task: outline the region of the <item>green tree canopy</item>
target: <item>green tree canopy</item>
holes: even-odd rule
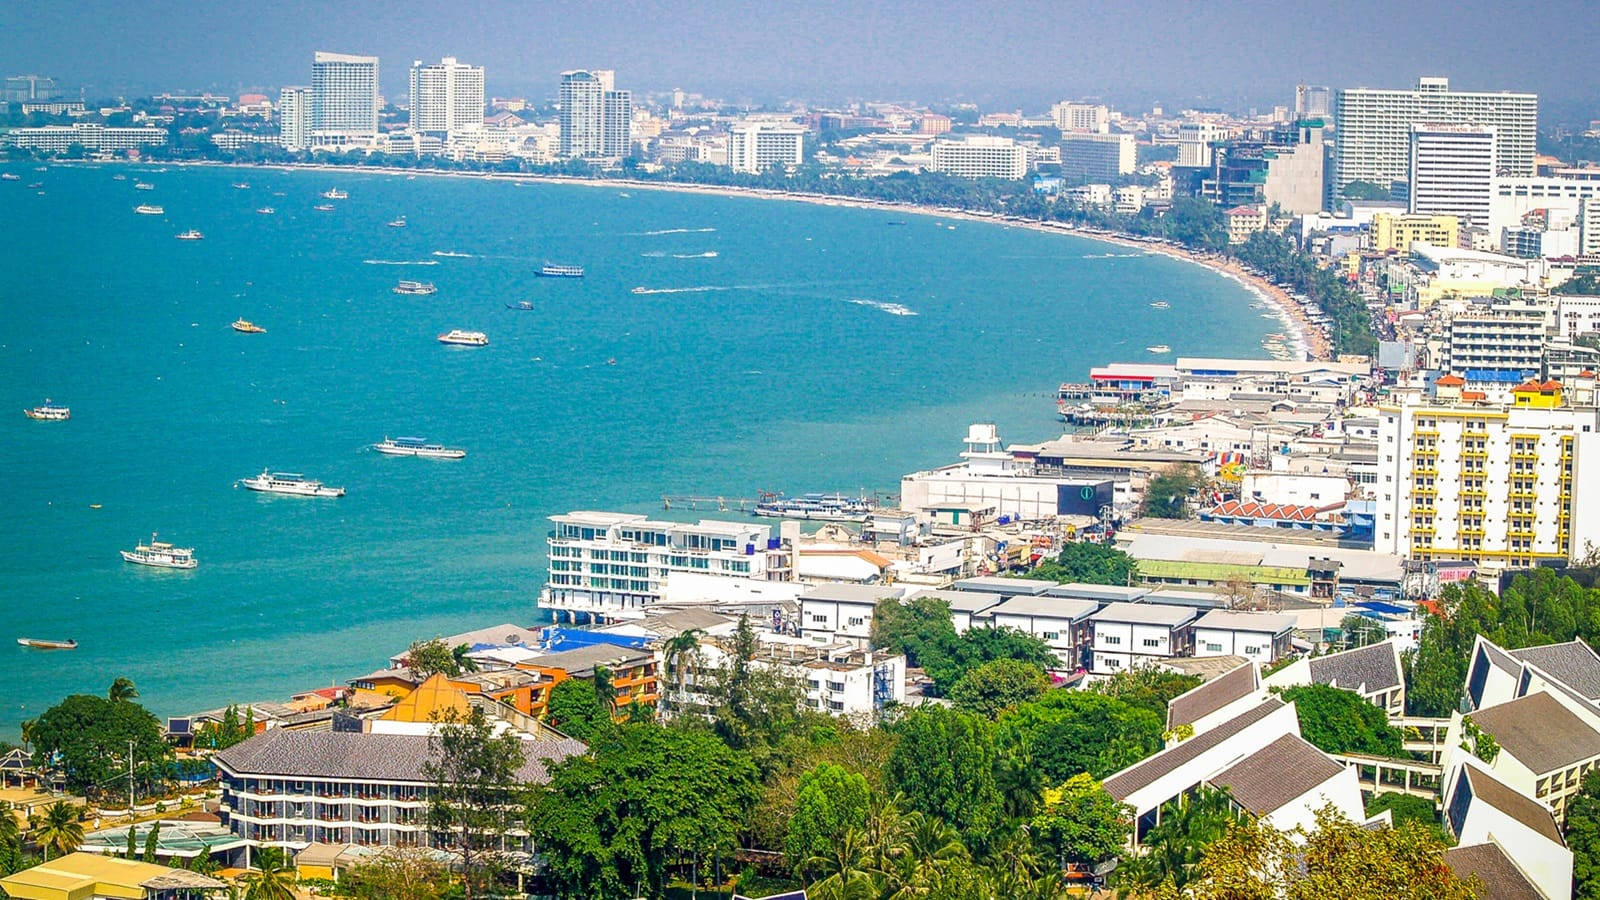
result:
[[[947,602],[932,596],[922,596],[904,604],[894,599],[881,600],[875,608],[871,634],[873,645],[906,654],[909,665],[923,668],[941,693],[947,693],[971,669],[995,659],[1010,659],[1032,664],[1042,669],[1060,667],[1061,663],[1047,644],[1035,637],[1010,628],[971,628],[957,635]]]
[[[974,715],[934,706],[916,708],[895,725],[899,739],[889,759],[885,774],[891,789],[903,795],[910,809],[943,819],[970,839],[983,837],[1000,822],[1003,799],[996,778],[996,748],[991,724]]]
[[[1564,831],[1566,842],[1573,854],[1574,900],[1600,900],[1600,771],[1591,771],[1583,777],[1579,792],[1569,800],[1566,807]]]
[[[98,797],[127,791],[127,780],[115,783],[118,776],[127,775],[129,744],[132,740],[135,780],[146,792],[167,780],[172,751],[163,737],[161,723],[142,706],[131,700],[112,700],[106,697],[79,694],[70,696],[44,712],[30,726],[29,734],[34,750],[35,765],[57,767],[65,777],[69,791]]]
[[[469,649],[466,645],[450,646],[441,638],[415,641],[408,649],[405,658],[406,666],[419,678],[426,678],[436,674],[443,674],[449,677],[460,676],[463,672],[476,670],[476,664],[465,655]]]
[[[1095,682],[1089,690],[1121,700],[1135,707],[1147,710],[1165,721],[1169,702],[1174,698],[1200,685],[1203,680],[1198,676],[1181,674],[1150,666],[1138,666],[1118,671],[1109,678]]]
[[[750,810],[759,793],[758,772],[749,759],[707,732],[670,729],[656,724],[626,724],[599,734],[590,755],[570,758],[550,768],[550,783],[538,790],[529,810],[528,827],[549,862],[551,881],[559,894],[587,897],[662,896],[668,863],[690,855],[703,856],[735,846],[737,835],[747,826]]]
[[[612,719],[610,711],[600,698],[591,682],[585,679],[567,678],[558,683],[552,688],[547,707],[547,714],[552,727],[578,740],[589,742],[596,733],[611,726]]]
[[[1028,751],[1046,781],[1058,784],[1083,772],[1102,779],[1161,749],[1164,718],[1117,698],[1087,691],[1052,691],[1033,703],[1026,704],[1001,717],[1002,744],[1014,742]]]
[[[1356,753],[1399,758],[1404,755],[1404,734],[1399,730],[1389,725],[1384,712],[1354,692],[1320,684],[1295,686],[1283,692],[1283,700],[1295,703],[1303,738],[1325,752],[1337,754]]]
[[[1077,541],[1065,545],[1058,556],[1041,561],[1039,566],[1027,573],[1026,577],[1058,581],[1126,586],[1133,583],[1137,574],[1137,563],[1129,554],[1113,546],[1091,541]]]
[[[1154,476],[1149,480],[1145,491],[1142,514],[1151,518],[1182,519],[1188,517],[1188,502],[1190,495],[1205,486],[1205,477],[1198,467],[1187,465]]]
[[[800,776],[793,814],[789,820],[785,849],[797,869],[808,859],[827,853],[829,848],[842,840],[846,832],[865,827],[870,790],[863,776],[831,763],[822,763]]]
[[[430,742],[430,757],[422,768],[422,776],[432,783],[427,812],[427,822],[436,847],[451,848],[460,858],[466,897],[470,900],[480,887],[487,888],[502,865],[506,837],[519,818],[526,786],[520,783],[518,774],[525,762],[522,741],[510,732],[497,735],[484,712],[475,708],[465,716],[459,714],[440,723]]]
[[[950,698],[956,709],[981,715],[992,719],[1004,711],[1037,698],[1051,687],[1050,679],[1038,665],[1013,659],[1002,658],[988,661],[968,670],[950,690]]]
[[[1346,185],[1342,192],[1343,199],[1357,201],[1382,201],[1391,199],[1391,194],[1389,190],[1377,184],[1361,180],[1355,180]]]
[[[1034,838],[1058,863],[1090,866],[1117,855],[1131,834],[1133,819],[1132,807],[1116,802],[1095,779],[1084,773],[1069,778],[1057,788],[1046,791],[1043,809],[1031,822],[1030,829]]]

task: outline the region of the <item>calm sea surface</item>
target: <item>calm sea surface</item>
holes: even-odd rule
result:
[[[1241,286],[1189,264],[1080,239],[991,225],[792,203],[635,190],[381,175],[10,166],[23,179],[0,184],[0,734],[72,691],[101,691],[118,675],[131,676],[154,711],[170,715],[335,683],[371,670],[414,638],[537,618],[548,515],[574,508],[657,510],[662,493],[752,496],[757,490],[894,489],[902,472],[953,461],[969,421],[997,421],[1008,442],[1055,436],[1054,386],[1108,360],[1154,360],[1146,345],[1168,343],[1176,354],[1260,355],[1260,335],[1279,326],[1258,316]],[[342,500],[265,497],[233,486],[268,466],[349,487]],[[198,571],[172,572],[127,565],[116,554],[152,533],[197,551]],[[419,435],[470,450],[462,462],[385,458],[363,448],[387,435]],[[451,328],[485,330],[493,343],[482,350],[444,347],[434,337]],[[20,413],[48,397],[73,408],[69,423],[34,423]],[[76,638],[79,650],[46,654],[15,646],[14,637]],[[583,280],[534,277],[544,260],[586,266]],[[399,297],[389,291],[401,277],[438,283],[435,296]],[[269,330],[243,336],[227,326],[242,315]],[[350,199],[324,202],[317,193],[337,185]],[[163,216],[134,215],[140,202],[164,206]],[[193,227],[204,241],[173,239]]]

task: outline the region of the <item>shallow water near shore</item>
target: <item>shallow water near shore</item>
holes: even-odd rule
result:
[[[38,172],[11,166],[46,193],[0,181],[8,248],[0,259],[0,411],[0,527],[0,737],[70,691],[100,692],[119,674],[135,678],[147,704],[162,715],[287,695],[364,674],[416,637],[537,618],[548,515],[580,507],[656,512],[662,493],[752,497],[758,490],[895,490],[902,472],[953,461],[969,421],[996,421],[1008,442],[1055,436],[1054,387],[1108,361],[1170,361],[1179,355],[1261,355],[1260,336],[1280,327],[1256,315],[1248,290],[1197,266],[1074,237],[940,217],[670,192],[371,174],[76,166]],[[339,500],[263,497],[232,486],[265,468],[303,473],[350,490]],[[152,533],[197,550],[198,571],[172,573],[126,565],[116,554]],[[384,436],[418,435],[469,450],[461,462],[387,458],[363,449]],[[67,423],[30,422],[19,411],[49,398],[73,408]],[[488,348],[444,348],[434,337],[453,328],[486,331]],[[77,639],[77,651],[37,652],[14,645],[17,637]],[[543,261],[586,266],[585,279],[536,278]],[[400,297],[390,291],[399,278],[436,282],[434,296]],[[241,316],[268,329],[250,336],[228,329]],[[163,216],[134,215],[139,203],[162,205]],[[336,185],[350,198],[324,201],[318,193]],[[193,227],[205,240],[174,240]]]

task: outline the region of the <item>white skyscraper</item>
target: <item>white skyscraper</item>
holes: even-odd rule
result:
[[[283,87],[280,92],[279,106],[280,126],[280,141],[285,149],[291,151],[302,151],[310,147],[312,116],[312,95],[311,88],[302,86]]]
[[[448,136],[481,129],[485,105],[484,68],[461,63],[453,57],[444,57],[439,64],[425,64],[417,60],[410,70],[410,123],[412,131]]]
[[[1477,125],[1495,129],[1495,163],[1505,174],[1527,176],[1535,173],[1538,98],[1536,94],[1504,92],[1451,92],[1446,78],[1422,78],[1414,90],[1345,89],[1337,92],[1334,172],[1331,187],[1337,197],[1352,181],[1368,182],[1386,190],[1409,177],[1409,132],[1413,125]]]
[[[730,130],[728,148],[729,165],[735,172],[758,173],[773,165],[784,166],[798,166],[803,160],[803,137],[805,130],[802,126],[790,123],[748,121],[735,124]]]
[[[1027,148],[1008,138],[989,136],[973,136],[958,140],[938,140],[932,146],[933,171],[966,178],[997,178],[1019,180],[1025,177],[1027,170]]]
[[[377,134],[378,108],[378,57],[317,51],[314,57],[312,77],[312,130],[314,134],[330,136],[368,136]]]
[[[1109,110],[1106,106],[1063,101],[1054,105],[1051,110],[1052,119],[1059,130],[1065,132],[1104,134],[1109,133]]]
[[[1465,125],[1430,125],[1413,125],[1410,133],[1409,212],[1414,214],[1455,216],[1462,225],[1488,226],[1496,172],[1496,138],[1494,128]]]
[[[1179,154],[1175,165],[1185,167],[1209,167],[1212,163],[1212,143],[1222,140],[1227,136],[1225,130],[1217,124],[1201,121],[1187,121],[1179,124]]]
[[[632,108],[630,91],[615,89],[615,74],[613,70],[575,70],[562,73],[559,95],[561,105],[559,155],[568,158],[620,157],[630,155],[632,142]]]

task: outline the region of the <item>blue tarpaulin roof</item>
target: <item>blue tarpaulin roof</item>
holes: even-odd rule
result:
[[[556,626],[552,625],[541,630],[543,648],[550,651],[567,650],[603,644],[638,649],[645,647],[650,639],[645,637],[625,635]]]

